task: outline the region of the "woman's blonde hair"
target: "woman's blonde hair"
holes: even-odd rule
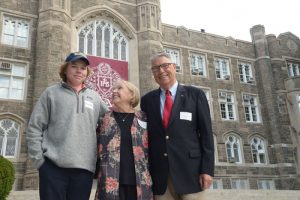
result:
[[[65,82],[67,81],[67,78],[65,73],[67,69],[69,62],[66,62],[60,66],[60,69],[59,74],[61,79]],[[87,77],[92,74],[92,71],[90,67],[88,65],[87,67]]]
[[[127,81],[120,79],[115,83],[115,86],[114,87],[120,84],[124,84],[132,94],[133,97],[132,98],[130,102],[130,105],[134,108],[139,104],[140,98],[140,94],[138,88],[133,84]]]

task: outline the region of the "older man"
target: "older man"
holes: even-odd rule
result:
[[[154,56],[151,61],[152,66],[151,68],[154,78],[160,87],[144,95],[141,100],[141,108],[147,115],[148,120],[149,142],[149,151],[150,171],[153,181],[153,192],[157,200],[197,200],[201,199],[202,191],[210,187],[212,183],[214,172],[214,147],[209,106],[204,92],[196,87],[180,85],[176,78],[176,66],[171,60],[168,54],[163,53]]]

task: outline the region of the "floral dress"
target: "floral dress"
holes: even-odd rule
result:
[[[119,183],[120,161],[120,155],[121,131],[114,117],[113,112],[108,111],[102,119],[100,129],[97,133],[98,145],[98,153],[100,161],[99,164],[98,184],[96,193],[95,200],[119,200]],[[152,182],[149,171],[148,156],[148,136],[146,118],[145,114],[141,111],[136,111],[134,117],[131,129],[132,144],[136,179],[137,200],[152,200],[153,196],[151,188]]]

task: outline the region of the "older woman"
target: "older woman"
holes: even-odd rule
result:
[[[113,109],[105,114],[98,133],[98,149],[100,161],[99,166],[98,185],[95,200],[111,200],[115,199],[124,200],[149,200],[153,198],[151,188],[152,182],[148,168],[148,138],[146,118],[144,113],[133,109],[139,104],[139,93],[137,88],[132,84],[123,80],[119,80],[113,87],[112,101],[113,105]]]

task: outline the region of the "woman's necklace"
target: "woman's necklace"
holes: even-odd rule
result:
[[[119,113],[119,112],[117,113],[119,117],[122,121],[123,122],[125,122],[127,118],[129,115],[130,114],[132,113],[127,113],[124,118],[122,115],[122,114]],[[125,114],[124,112],[123,114]]]
[[[125,122],[128,116],[131,116],[129,115],[134,113],[132,113],[128,112],[130,113],[115,112],[115,113],[120,121]]]

